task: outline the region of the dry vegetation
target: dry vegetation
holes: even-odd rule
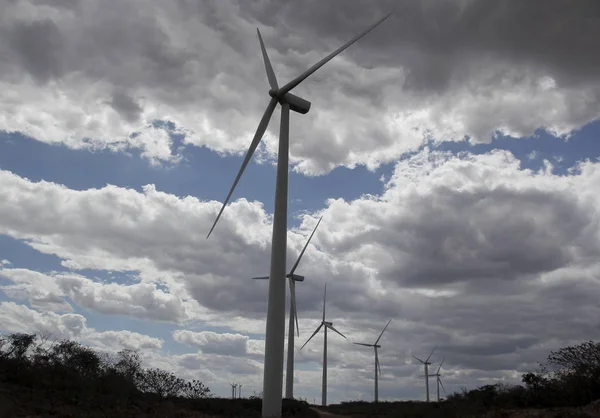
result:
[[[546,364],[540,364],[540,370],[523,374],[522,379],[523,385],[506,385],[502,384],[486,385],[470,391],[466,390],[449,395],[446,401],[440,403],[406,402],[381,402],[377,405],[367,402],[351,402],[329,406],[326,410],[331,413],[359,418],[371,417],[426,418],[482,417],[489,418],[514,418],[537,417],[568,418],[600,417],[600,344],[589,341],[575,346],[563,348],[549,355]]]
[[[260,398],[240,399],[220,399],[212,396],[208,387],[198,381],[186,381],[165,370],[142,368],[138,352],[124,349],[115,356],[98,353],[89,348],[68,340],[47,344],[35,335],[12,334],[0,337],[0,417],[238,417],[260,417],[261,403]],[[522,380],[524,385],[489,385],[452,394],[444,402],[427,404],[422,402],[381,402],[377,404],[359,401],[342,403],[321,410],[335,415],[359,418],[373,417],[432,418],[484,417],[489,418],[561,417],[568,418],[600,417],[600,344],[586,342],[576,346],[564,348],[550,354],[546,365],[540,365],[540,371],[524,373]],[[318,413],[305,402],[284,400],[283,416],[317,417]]]
[[[171,373],[160,369],[143,369],[137,351],[124,350],[113,356],[98,353],[89,348],[68,340],[47,344],[35,335],[21,334],[0,336],[0,417],[100,417],[104,418],[137,417],[260,417],[261,399],[221,399],[211,396],[209,388],[199,381],[187,382]],[[317,417],[316,413],[310,410],[306,402],[285,400],[284,405],[284,416]]]

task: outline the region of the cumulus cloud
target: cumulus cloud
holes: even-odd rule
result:
[[[27,299],[33,307],[59,312],[64,311],[69,312],[73,310],[71,305],[66,301],[67,297],[81,307],[94,310],[99,313],[117,315],[126,315],[143,319],[173,322],[181,322],[187,319],[187,314],[184,303],[181,298],[157,288],[155,283],[137,283],[130,285],[122,285],[115,283],[102,283],[77,274],[67,274],[55,273],[45,274],[27,269],[14,269],[2,268],[0,272],[0,276],[13,282],[13,284],[1,287],[5,294],[14,299]]]
[[[71,339],[81,337],[86,328],[86,320],[82,315],[69,313],[60,315],[53,312],[48,312],[42,313],[12,302],[0,302],[0,328],[6,331],[19,332],[30,332],[48,335],[57,340],[66,339]]]
[[[92,331],[87,334],[85,338],[86,343],[105,350],[114,351],[119,351],[123,349],[136,350],[141,350],[145,351],[150,350],[162,349],[163,341],[159,339],[127,330],[117,331],[110,330],[100,332],[96,331]]]
[[[123,349],[142,350],[157,349],[162,347],[162,340],[126,330],[120,330],[99,331],[87,326],[87,321],[85,317],[79,314],[68,313],[64,314],[57,314],[53,312],[40,312],[12,302],[0,302],[0,328],[5,332],[35,333],[46,337],[50,340],[55,341],[66,339],[80,341],[88,345],[107,351],[116,352]]]
[[[444,357],[444,382],[448,390],[500,380],[518,382],[520,373],[537,367],[551,349],[598,337],[600,332],[599,311],[600,200],[594,190],[600,178],[600,163],[584,160],[565,175],[556,174],[548,161],[540,170],[524,169],[513,155],[503,150],[481,155],[466,153],[457,155],[425,149],[398,162],[382,193],[352,200],[332,199],[320,211],[303,215],[301,227],[290,232],[288,263],[292,264],[319,216],[324,218],[298,270],[307,280],[296,287],[301,336],[295,342],[303,345],[321,319],[324,281],[328,282],[327,317],[350,341],[332,335],[329,342],[332,400],[361,390],[367,400],[372,388],[372,352],[353,345],[353,341],[372,341],[389,318],[394,318],[381,342],[382,396],[395,397],[422,396],[416,380],[422,369],[410,358],[427,355],[436,344],[439,348],[432,358],[437,363]],[[69,269],[91,268],[138,272],[135,284],[120,285],[95,282],[73,272],[39,275],[4,266],[0,274],[12,282],[13,296],[39,302],[46,295],[68,295],[72,303],[105,312],[117,309],[123,315],[165,318],[184,314],[215,327],[225,327],[223,332],[180,330],[173,333],[173,340],[201,350],[168,360],[157,355],[151,364],[197,370],[222,385],[228,384],[216,376],[215,365],[227,363],[226,358],[238,356],[247,379],[259,379],[264,341],[248,333],[263,334],[266,311],[266,283],[253,283],[248,277],[266,273],[271,220],[258,202],[234,201],[208,246],[205,237],[219,203],[170,195],[149,186],[139,191],[112,186],[79,191],[49,182],[34,182],[0,170],[0,232],[21,240],[39,251],[60,257]],[[30,323],[66,335],[75,335],[83,320],[75,314],[35,314],[13,303],[7,303],[2,321],[14,329]],[[296,355],[299,394],[310,394],[319,384],[323,342],[320,335]],[[348,388],[335,382],[350,381]]]
[[[293,115],[291,153],[296,169],[307,174],[325,173],[337,166],[364,164],[372,169],[422,145],[427,139],[489,142],[498,132],[519,137],[531,135],[539,128],[564,136],[599,116],[600,93],[597,29],[597,3],[587,0],[574,7],[567,1],[524,3],[514,0],[491,4],[484,0],[366,2],[362,0],[284,4],[209,1],[149,2],[64,1],[19,0],[6,3],[0,23],[0,52],[5,58],[0,66],[0,88],[4,95],[0,109],[0,129],[75,148],[108,148],[117,151],[136,149],[153,163],[175,162],[181,158],[171,139],[172,134],[182,135],[186,144],[205,146],[221,153],[239,153],[247,147],[267,100],[267,84],[254,27],[260,27],[280,81],[290,80],[386,12],[394,12],[393,17],[297,88],[298,93],[314,103],[308,116]],[[275,155],[275,125],[265,139],[266,155]],[[153,129],[154,121],[171,121],[174,128]]]
[[[210,354],[219,354],[233,356],[240,356],[247,354],[247,347],[248,337],[240,334],[232,334],[228,333],[220,334],[208,331],[199,332],[195,332],[184,330],[178,330],[173,333],[173,339],[180,343],[199,347],[203,353]]]

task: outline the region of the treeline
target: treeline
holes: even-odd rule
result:
[[[143,369],[138,351],[130,350],[121,350],[115,357],[105,353],[99,353],[88,347],[73,341],[65,340],[49,344],[34,334],[18,334],[0,335],[0,382],[17,385],[33,389],[43,389],[73,393],[96,392],[103,394],[117,392],[121,395],[133,395],[138,393],[147,393],[154,394],[162,398],[171,397],[183,397],[191,399],[210,397],[210,389],[198,380],[186,381],[169,372],[159,369]]]
[[[209,388],[198,380],[186,381],[167,371],[154,368],[143,368],[138,351],[122,350],[115,355],[99,352],[73,341],[65,340],[51,343],[34,334],[0,335],[0,417],[56,416],[61,417],[163,417],[167,416],[188,417],[220,416],[229,417],[260,418],[262,399],[222,399],[213,397]],[[317,417],[316,413],[310,410],[306,402],[291,400],[283,400],[283,416]]]
[[[528,372],[522,375],[522,385],[507,385],[503,384],[487,385],[468,391],[464,389],[460,392],[449,395],[447,401],[451,403],[465,403],[480,406],[484,409],[500,409],[579,407],[584,406],[600,399],[600,343],[589,341],[578,345],[566,347],[550,353],[545,364],[540,364],[539,370]]]

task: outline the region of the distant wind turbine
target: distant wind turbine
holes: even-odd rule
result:
[[[445,395],[446,393],[445,389],[441,380],[441,377],[440,370],[443,364],[444,360],[444,358],[443,358],[435,374],[427,376],[430,377],[436,377],[437,391],[437,402],[440,402],[440,384],[444,392]]]
[[[381,345],[378,345],[378,343],[391,321],[390,319],[377,339],[374,344],[360,343],[354,343],[354,344],[363,346],[372,347],[374,348],[375,356],[375,377],[374,398],[374,402],[378,403],[378,377],[381,373],[381,370],[378,355],[378,348],[381,348]]]
[[[426,390],[426,402],[430,402],[429,393],[429,381],[428,366],[431,365],[431,361],[430,363],[429,360],[436,349],[438,347],[434,347],[434,348],[430,354],[425,361],[424,361],[419,358],[415,356],[413,356],[413,357],[424,365],[425,378]]]
[[[237,384],[233,383],[230,383],[230,384],[232,388],[232,399],[235,399],[236,397],[236,392]]]
[[[258,27],[257,32],[270,88],[268,92],[270,99],[240,168],[217,216],[207,235],[207,240],[214,229],[252,156],[262,139],[277,104],[281,104],[281,116],[277,166],[271,249],[271,258],[265,341],[265,352],[263,388],[262,418],[282,417],[282,392],[285,325],[285,281],[284,283],[286,257],[289,150],[289,124],[290,110],[305,115],[311,107],[310,102],[289,92],[324,65],[368,33],[389,17],[390,13],[318,62],[280,88]]]
[[[313,337],[319,332],[321,328],[324,328],[324,337],[323,360],[322,387],[322,406],[327,406],[327,329],[330,329],[340,335],[344,338],[346,338],[343,334],[333,327],[333,323],[325,321],[325,316],[326,308],[325,310],[326,298],[326,284],[325,286],[323,306],[323,315],[321,324],[319,325],[308,340],[304,344],[300,349],[304,348]]]
[[[294,322],[299,337],[299,332],[295,291],[295,281],[304,281],[304,276],[296,275],[295,272],[314,234],[322,219],[321,217],[314,228],[305,245],[300,253],[298,258],[290,271],[287,275],[290,291],[290,305],[289,320],[288,343],[287,368],[286,377],[286,398],[293,399],[294,362]],[[252,279],[269,279],[268,275],[261,277],[255,277]]]

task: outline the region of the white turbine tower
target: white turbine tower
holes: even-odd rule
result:
[[[323,308],[323,316],[321,324],[319,325],[308,340],[304,344],[300,349],[304,348],[313,337],[319,332],[322,327],[324,328],[324,337],[323,360],[322,387],[322,406],[327,406],[327,330],[328,328],[345,338],[346,338],[343,334],[333,327],[333,323],[325,320],[326,287],[326,286],[325,286]]]
[[[378,377],[381,373],[381,370],[378,355],[378,348],[381,348],[381,345],[378,345],[378,343],[391,321],[390,319],[377,339],[374,344],[360,343],[353,343],[355,344],[374,348],[375,356],[375,377],[374,398],[374,402],[378,403]]]
[[[232,390],[232,399],[235,399],[236,395],[236,392],[237,384],[233,383],[230,383]]]
[[[440,384],[442,388],[445,394],[447,394],[446,393],[445,389],[441,380],[441,377],[440,370],[443,364],[444,360],[444,358],[443,358],[435,374],[427,376],[430,377],[436,377],[437,391],[437,402],[440,402]]]
[[[209,237],[216,225],[254,152],[258,146],[266,130],[273,112],[277,104],[281,104],[281,117],[278,153],[271,253],[271,258],[266,327],[262,414],[263,418],[281,417],[284,345],[285,333],[285,293],[286,247],[289,146],[289,110],[305,115],[310,109],[311,103],[289,92],[329,61],[368,33],[390,16],[390,13],[295,78],[283,86],[279,86],[259,30],[257,31],[270,88],[268,93],[271,98],[263,115],[239,171],[207,237]]]
[[[429,360],[436,349],[438,347],[434,347],[434,348],[430,354],[425,361],[422,360],[415,356],[412,356],[424,365],[425,380],[426,388],[426,402],[430,402],[429,393],[429,381],[428,366],[431,365],[431,361],[430,363]]]
[[[286,375],[286,393],[285,398],[292,399],[293,397],[294,360],[294,322],[299,337],[298,319],[297,314],[295,290],[295,281],[304,281],[304,276],[296,275],[295,271],[299,264],[301,259],[305,252],[314,234],[322,219],[321,217],[313,230],[294,265],[287,275],[290,291],[290,303],[288,341],[287,370]],[[255,277],[252,279],[269,279],[268,275],[261,277]]]

